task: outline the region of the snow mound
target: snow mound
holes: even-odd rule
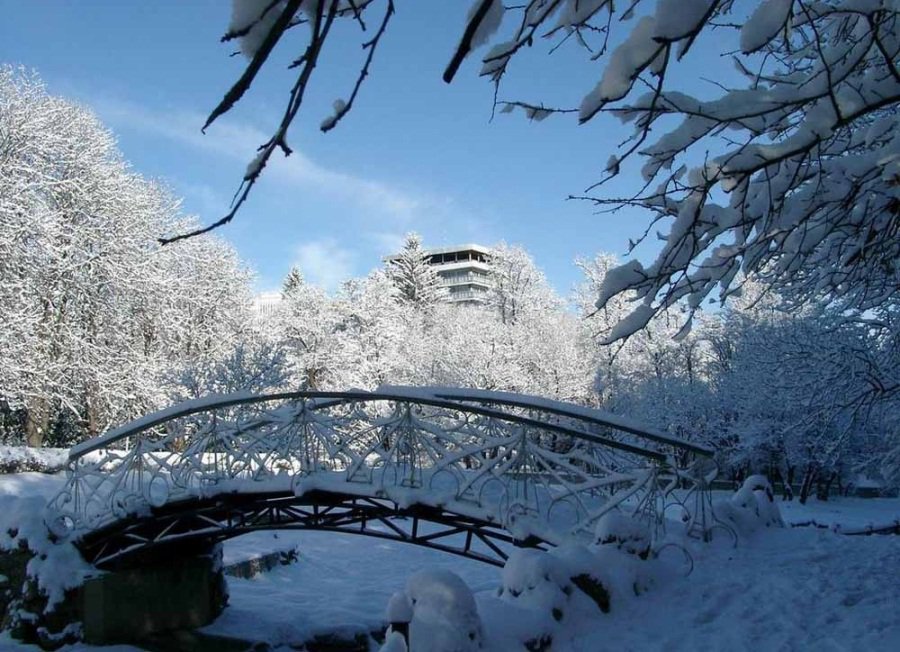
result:
[[[407,652],[408,649],[405,640],[401,634],[397,632],[390,632],[387,636],[383,645],[379,648],[379,652]]]
[[[642,560],[615,547],[605,546],[564,545],[547,552],[531,549],[519,549],[512,552],[503,570],[499,598],[534,614],[532,618],[537,637],[552,632],[557,623],[573,623],[596,618],[600,612],[609,613],[613,604],[622,604],[647,590],[664,577],[674,576],[660,560]]]
[[[715,506],[715,512],[721,518],[731,523],[743,534],[749,534],[765,528],[778,527],[784,527],[784,522],[774,496],[773,489],[767,478],[761,475],[752,475],[747,478],[739,490],[727,501],[718,502]]]
[[[406,595],[412,607],[412,619],[409,633],[411,650],[427,649],[431,652],[469,652],[481,649],[483,631],[474,596],[466,584],[458,575],[446,570],[423,570],[410,577],[406,585]]]
[[[44,519],[47,500],[58,492],[64,480],[62,476],[39,473],[0,475],[0,554],[6,567],[15,573],[16,583],[3,582],[4,626],[23,640],[38,642],[47,649],[80,639],[80,623],[72,622],[75,613],[72,590],[99,572],[83,560],[79,552],[71,542],[57,540],[48,529]]]
[[[404,592],[400,591],[394,593],[389,601],[385,614],[385,620],[389,623],[410,623],[413,617],[413,608],[409,598]]]
[[[54,541],[44,522],[46,498],[40,495],[19,495],[14,493],[0,494],[0,550],[9,551],[27,549],[35,554],[27,565],[27,575],[34,579],[42,593],[47,596],[47,612],[51,611],[64,600],[67,591],[80,585],[90,576],[97,573],[96,569],[86,563],[72,543]]]
[[[625,514],[618,510],[612,510],[604,515],[598,520],[595,530],[596,541],[602,545],[610,545],[630,554],[646,559],[649,555],[651,550],[651,542],[650,533],[646,526],[634,517]]]
[[[0,445],[0,474],[8,474],[26,472],[54,473],[64,469],[68,458],[69,449],[51,448],[36,448],[24,446],[16,446]]]
[[[552,629],[551,617],[557,621],[561,621],[568,610],[569,599],[573,593],[570,576],[564,563],[554,556],[543,551],[531,549],[519,549],[512,552],[503,569],[500,598],[537,613],[536,623],[542,631]]]

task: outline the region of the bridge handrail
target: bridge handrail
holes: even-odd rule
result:
[[[51,502],[45,520],[56,536],[74,536],[95,559],[108,560],[176,542],[187,536],[229,538],[256,524],[259,508],[276,515],[262,525],[286,527],[309,512],[295,507],[336,495],[379,501],[383,510],[421,504],[437,510],[435,519],[451,519],[449,534],[461,532],[458,517],[480,518],[457,552],[468,554],[472,537],[491,547],[480,527],[496,528],[507,542],[534,539],[552,546],[578,536],[592,540],[603,517],[619,510],[640,522],[649,542],[662,540],[667,510],[674,505],[685,531],[709,533],[709,481],[715,473],[711,450],[599,411],[530,396],[450,388],[382,387],[375,391],[291,391],[260,394],[241,392],[189,400],[145,416],[70,449],[66,484]],[[373,515],[342,502],[349,532]],[[302,527],[331,527],[334,523],[315,512]],[[238,496],[232,503],[218,505],[219,496]]]
[[[652,427],[640,426],[620,416],[592,408],[565,403],[542,397],[501,391],[431,386],[388,386],[379,387],[378,391],[407,394],[411,397],[427,395],[459,402],[493,403],[526,409],[535,409],[545,412],[577,419],[623,431],[649,440],[679,448],[707,457],[712,457],[716,453],[713,448],[674,437]]]
[[[399,391],[374,391],[355,390],[342,392],[324,391],[297,391],[260,394],[245,392],[191,399],[150,414],[113,429],[98,437],[78,444],[71,449],[68,458],[70,464],[92,452],[105,449],[116,443],[167,422],[197,413],[241,405],[246,405],[281,400],[285,401],[303,399],[329,401],[336,403],[382,401],[404,402],[446,408],[531,426],[538,429],[555,432],[632,453],[664,463],[668,457],[663,453],[561,425],[548,423],[482,406],[469,405],[441,396]],[[656,439],[634,428],[629,429],[610,423],[605,423],[598,418],[595,422],[674,446],[684,448],[705,455],[712,455],[705,449],[687,444],[673,438]],[[582,415],[557,411],[561,415],[588,420]],[[533,407],[549,412],[553,410],[523,402],[520,407]]]

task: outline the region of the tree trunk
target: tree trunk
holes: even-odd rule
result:
[[[792,501],[794,497],[793,490],[790,481],[790,471],[785,472],[782,468],[776,468],[777,475],[782,485],[782,499],[785,501]]]
[[[100,420],[99,417],[98,410],[91,396],[89,394],[85,400],[85,417],[86,437],[90,439],[99,435],[100,428],[99,425]]]
[[[46,433],[49,420],[49,412],[47,401],[43,399],[37,399],[29,408],[27,412],[25,428],[25,442],[27,446],[34,447],[42,447]]]
[[[801,487],[799,501],[801,504],[805,504],[809,496],[811,490],[816,479],[817,471],[815,463],[809,462]]]
[[[827,480],[823,482],[819,481],[817,488],[817,499],[824,501],[828,500],[830,493],[831,487],[838,475],[836,471],[832,471],[829,475]]]

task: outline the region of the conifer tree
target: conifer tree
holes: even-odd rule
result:
[[[284,299],[288,297],[299,288],[303,286],[305,282],[302,272],[296,266],[292,266],[282,285],[282,295]]]
[[[446,290],[442,287],[440,278],[429,262],[429,258],[422,248],[421,243],[421,237],[417,233],[411,232],[406,235],[403,249],[399,255],[389,260],[387,267],[387,274],[399,291],[398,298],[403,303],[420,310],[429,309],[446,297]]]

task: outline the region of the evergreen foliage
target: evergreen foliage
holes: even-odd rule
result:
[[[400,253],[388,261],[386,268],[387,275],[398,290],[398,300],[418,310],[427,310],[446,298],[447,294],[436,271],[429,261],[429,257],[422,248],[420,236],[415,232],[406,233],[403,247]]]

